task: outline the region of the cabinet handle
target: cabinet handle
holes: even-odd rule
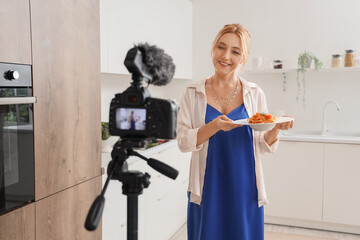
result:
[[[8,97],[6,98],[0,98],[0,105],[7,105],[24,104],[29,104],[36,103],[37,101],[36,97]]]

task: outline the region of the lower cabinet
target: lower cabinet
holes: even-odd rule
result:
[[[360,198],[360,145],[343,144],[333,143],[317,143],[281,141],[278,150],[275,154],[270,154],[264,155],[262,159],[265,181],[269,204],[265,206],[265,222],[271,223],[314,228],[351,233],[360,234],[360,205],[357,203]]]
[[[139,195],[138,202],[138,240],[169,240],[186,221],[187,211],[187,193],[189,170],[191,153],[181,153],[176,145],[151,156],[149,156],[167,164],[178,170],[179,174],[175,181],[165,176],[148,166],[146,162],[141,160],[129,164],[129,169],[141,171],[142,173],[146,172],[150,174],[150,183],[149,187],[143,190],[143,194]],[[106,201],[103,218],[103,240],[109,240],[126,239],[127,229],[127,197],[122,194],[122,182],[112,180],[105,195]],[[103,175],[103,184],[107,176]]]
[[[36,207],[36,239],[39,240],[85,240],[97,240],[101,239],[101,232],[102,226],[98,226],[97,230],[92,232],[87,231],[84,227],[85,220],[91,205],[96,196],[100,194],[101,184],[101,176],[99,176],[65,190],[38,201],[35,203]]]
[[[360,195],[360,145],[325,144],[324,183],[324,204],[323,208],[324,212],[324,221],[343,224],[360,226],[360,207],[359,203]]]
[[[265,215],[270,216],[286,217],[307,220],[322,221],[322,199],[323,177],[323,145],[315,143],[291,142],[281,142],[276,153],[264,155],[262,161],[267,195],[270,203],[264,207]]]
[[[110,180],[105,196],[105,206],[102,219],[103,227],[103,231],[102,235],[104,240],[110,240],[127,239],[127,196],[122,194],[122,182],[115,180]],[[138,196],[138,239],[140,240],[145,239],[145,218],[144,214],[146,213],[145,204],[148,188],[145,188],[142,194]],[[135,170],[140,171],[144,173],[146,162],[142,160],[133,163],[128,166],[129,170]],[[107,177],[105,173],[103,176],[103,183],[104,185]]]
[[[16,210],[4,215],[0,216],[0,240],[35,240],[35,204],[33,203],[26,206]]]

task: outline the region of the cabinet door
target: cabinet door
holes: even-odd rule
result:
[[[147,166],[147,172],[151,175],[150,179],[151,183],[149,187],[149,193],[147,199],[147,204],[149,205],[156,201],[160,199],[165,195],[178,184],[184,183],[184,181],[188,182],[190,161],[191,153],[181,153],[177,146],[175,146],[170,148],[153,155],[151,157],[156,159],[174,168],[180,172],[175,180],[171,179],[164,175],[158,172],[149,166]],[[186,197],[186,188],[184,194]]]
[[[93,201],[100,193],[101,187],[101,178],[100,176],[85,182],[36,202],[36,240],[49,240],[47,239],[60,240],[96,240],[101,239],[101,232],[102,227],[100,223],[97,229],[91,232],[86,230],[84,227],[86,217]]]
[[[323,143],[318,143],[287,142],[282,141],[279,146],[278,151],[274,154],[264,155],[262,161],[266,187],[269,203],[265,208],[265,215],[269,216],[286,217],[307,220],[322,221],[322,200],[323,178]]]
[[[178,170],[179,174],[175,181],[157,172],[149,167],[147,171],[152,174],[151,181],[147,198],[146,213],[146,240],[155,240],[168,239],[186,222],[187,206],[187,190],[190,160],[188,153],[181,153],[176,145],[150,157],[157,159]]]
[[[31,204],[11,212],[4,215],[0,216],[0,240],[35,240],[35,204]]]
[[[117,0],[106,0],[108,5],[107,18],[108,26],[104,32],[108,32],[107,36],[101,38],[108,41],[108,49],[101,49],[108,52],[108,59],[102,59],[104,66],[108,60],[108,73],[128,74],[129,73],[124,64],[124,60],[128,51],[134,44],[147,42],[156,45],[172,57],[176,68],[175,77],[190,79],[192,78],[192,2],[184,0],[154,0],[150,1],[128,0],[119,1]]]
[[[360,199],[360,189],[359,185],[360,181],[360,145],[325,144],[324,182],[324,221],[328,222],[337,223],[360,226],[360,207],[357,200]]]
[[[186,222],[187,208],[187,195],[186,197],[187,181],[181,183],[177,183],[173,185],[171,190],[169,191],[163,196],[156,200],[147,208],[146,223],[146,240],[167,240],[171,238],[182,225]]]
[[[108,49],[109,51],[108,44],[108,0],[100,0],[100,40],[101,46],[100,44],[101,54],[101,72],[105,72],[103,73],[109,72],[108,67]]]
[[[6,62],[27,64],[31,64],[31,46],[30,25],[30,21],[29,0],[0,0],[0,27],[1,31],[0,38],[0,62]]]
[[[34,93],[38,101],[34,106],[35,167],[36,177],[36,199],[40,199],[101,174],[101,156],[100,81],[99,4],[98,0],[76,1],[54,1],[31,0],[32,45],[33,53],[33,83]]]

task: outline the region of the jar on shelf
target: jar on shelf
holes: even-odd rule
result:
[[[332,55],[331,67],[334,68],[340,68],[342,65],[342,55],[338,54],[333,54],[335,55]]]
[[[275,60],[273,61],[273,65],[274,69],[282,69],[283,67],[283,62],[280,58],[279,60]]]
[[[357,53],[354,58],[354,67],[360,67],[360,53]]]
[[[347,50],[345,50],[345,62],[344,66],[347,67],[354,67],[354,62],[355,50],[351,49]]]

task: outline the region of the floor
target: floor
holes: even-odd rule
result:
[[[265,224],[264,228],[265,230],[265,240],[360,240],[360,235],[355,235],[335,232],[331,232],[325,231],[302,228],[283,226],[277,225]],[[170,240],[187,240],[187,227],[185,223],[182,227]]]

